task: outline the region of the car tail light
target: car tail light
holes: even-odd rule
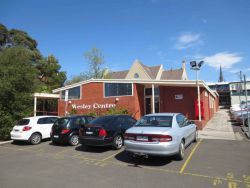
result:
[[[172,136],[168,135],[152,135],[151,137],[151,141],[154,142],[168,142],[172,141]]]
[[[23,131],[28,131],[33,127],[28,126],[24,126],[22,130]]]
[[[62,129],[61,134],[65,134],[69,132],[71,130],[67,129]]]
[[[136,135],[127,133],[125,133],[124,138],[126,140],[135,140]]]
[[[102,129],[99,130],[99,135],[100,137],[104,137],[108,135],[107,134],[106,130],[102,128]]]

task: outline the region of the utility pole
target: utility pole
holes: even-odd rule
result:
[[[246,76],[244,73],[244,82],[245,96],[246,104],[247,116],[247,120],[248,124],[247,122],[248,126],[248,136],[250,139],[250,132],[249,117],[248,102],[247,85],[246,87]]]
[[[240,101],[241,115],[243,123],[243,127],[245,127],[245,121],[242,111],[241,100],[242,102],[241,98],[242,88],[242,80],[243,82],[242,75],[242,71],[240,71],[240,84],[239,95]]]

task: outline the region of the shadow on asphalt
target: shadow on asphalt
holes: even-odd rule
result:
[[[100,147],[96,146],[97,147],[93,146],[88,146],[80,145],[76,147],[75,150],[78,151],[86,152],[91,153],[102,153],[107,152],[111,150],[112,150],[112,148],[107,146],[108,147],[104,146]]]
[[[74,147],[72,146],[67,143],[55,143],[51,142],[47,145],[57,147]]]
[[[163,166],[168,164],[172,162],[173,161],[175,161],[174,157],[171,156],[167,157],[156,157],[150,156],[147,158],[141,156],[137,156],[135,157],[131,154],[125,151],[121,151],[123,152],[118,153],[115,157],[117,160],[123,162],[128,163],[128,166],[135,167],[143,168],[139,166],[141,165],[144,166]]]
[[[24,141],[14,140],[10,143],[13,145],[25,146],[32,145],[32,144],[27,141]],[[51,139],[43,139],[41,142],[41,143],[49,141]]]

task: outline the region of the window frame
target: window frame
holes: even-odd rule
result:
[[[64,91],[65,93],[67,89],[68,90],[78,87],[80,88],[80,94],[78,99],[72,99],[68,97],[68,102],[69,100],[72,101],[77,100],[81,100],[83,95],[82,92],[82,85],[78,85],[80,86],[77,86],[70,88],[60,91],[60,100],[65,101],[65,94],[63,99],[62,96],[63,96],[62,94]]]
[[[115,83],[113,82],[104,82],[103,85],[103,97],[106,98],[114,98],[121,97],[134,96],[134,84],[131,82],[124,82],[126,83],[120,82]],[[113,96],[106,96],[105,93],[105,84],[131,84],[131,88],[132,92],[131,90],[131,95],[127,95]]]

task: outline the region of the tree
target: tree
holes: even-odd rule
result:
[[[15,122],[21,118],[26,117],[31,115],[33,110],[33,102],[32,94],[35,92],[49,92],[54,89],[62,86],[66,78],[66,73],[59,70],[61,67],[59,64],[57,59],[52,55],[47,57],[43,57],[37,47],[37,42],[24,31],[14,29],[8,30],[4,25],[0,24],[0,139],[5,139],[9,137],[9,132]],[[48,108],[52,107],[54,103],[50,101]]]
[[[31,66],[32,57],[32,53],[27,49],[20,47],[15,47],[11,48],[5,49],[0,54],[0,116],[0,138],[5,139],[9,137],[10,130],[15,122],[19,119],[26,116],[32,112],[33,108],[32,95],[36,89],[35,81],[37,76],[37,69],[33,66]]]
[[[38,79],[39,79],[41,83],[40,92],[51,92],[52,90],[62,86],[66,79],[66,72],[60,72],[61,67],[59,64],[57,59],[52,55],[49,56],[44,58],[43,58],[37,62],[36,67],[38,70]]]
[[[92,48],[89,52],[85,53],[85,57],[87,60],[89,64],[90,68],[89,73],[90,73],[90,77],[97,79],[98,78],[103,78],[105,74],[107,71],[107,69],[103,68],[104,62],[104,56],[102,54],[101,50],[100,50],[96,48]]]
[[[89,64],[89,70],[86,71],[74,76],[69,80],[68,79],[65,83],[65,85],[70,85],[76,83],[93,78],[98,79],[107,79],[109,76],[109,71],[107,68],[103,68],[104,62],[104,57],[102,54],[101,50],[100,50],[96,48],[92,48],[90,51],[85,53],[85,55],[84,55],[87,60]]]
[[[86,80],[90,79],[91,78],[91,74],[88,72],[84,73],[81,73],[78,75],[73,76],[72,78],[66,81],[64,85],[69,85],[80,82]]]
[[[37,46],[37,42],[33,39],[25,32],[20,30],[14,29],[9,30],[2,24],[0,24],[0,46],[2,50],[6,48],[18,46],[22,46],[26,48],[31,50],[35,50],[38,52]]]

